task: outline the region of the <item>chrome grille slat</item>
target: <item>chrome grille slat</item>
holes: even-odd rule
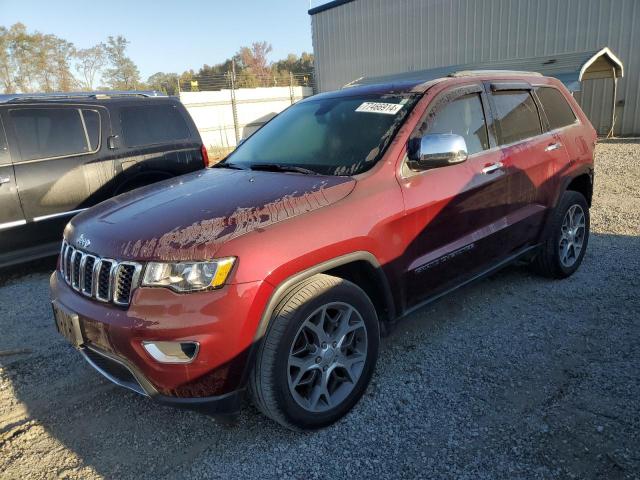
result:
[[[66,283],[73,289],[88,297],[94,298],[105,303],[112,302],[119,306],[128,306],[133,291],[138,285],[142,265],[138,263],[125,261],[119,262],[113,259],[103,258],[85,252],[72,246],[68,242],[63,241],[60,252],[60,272]]]
[[[83,256],[83,252],[76,249],[73,254],[71,258],[71,285],[74,290],[79,291],[80,289],[80,280],[81,268]]]
[[[83,261],[82,270],[81,289],[82,293],[87,296],[93,296],[94,273],[97,257],[89,254],[85,254]]]

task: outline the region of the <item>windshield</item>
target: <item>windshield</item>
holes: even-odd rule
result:
[[[415,103],[417,95],[385,94],[308,100],[294,105],[281,113],[257,131],[236,149],[221,165],[249,168],[256,168],[271,164],[281,167],[300,167],[314,173],[329,175],[354,175],[368,170],[379,160],[391,139]]]

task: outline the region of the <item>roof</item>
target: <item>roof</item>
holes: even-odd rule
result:
[[[545,76],[554,77],[562,81],[570,91],[580,91],[580,81],[601,78],[619,78],[623,76],[623,64],[618,58],[607,46],[597,51],[566,53],[538,57],[488,61],[475,63],[439,67],[430,69],[373,77],[364,77],[351,82],[344,86],[358,86],[380,84],[391,84],[412,82],[416,86],[422,83],[444,77],[451,76],[457,72],[480,70],[490,70],[492,74],[502,70],[536,72]]]
[[[355,0],[334,0],[329,2],[307,10],[309,15],[314,15],[321,12],[334,8],[347,3],[353,2]]]
[[[62,100],[66,101],[73,100],[98,100],[120,98],[145,97],[145,98],[154,97],[164,97],[165,95],[156,91],[94,91],[90,92],[63,92],[41,93],[0,94],[0,104],[7,103],[16,103],[30,101],[58,101]]]

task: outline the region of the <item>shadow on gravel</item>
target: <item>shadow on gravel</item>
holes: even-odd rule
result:
[[[7,282],[17,280],[24,276],[36,273],[49,273],[55,270],[57,261],[57,256],[52,256],[21,264],[4,268],[0,268],[0,287],[6,284]]]
[[[35,317],[12,322],[0,317],[1,330],[22,344],[35,344],[33,355],[0,358],[17,402],[27,408],[21,415],[19,405],[0,421],[0,448],[8,448],[14,458],[29,456],[34,470],[47,477],[48,473],[38,468],[38,452],[55,449],[58,441],[77,456],[77,460],[60,457],[59,463],[73,468],[87,467],[105,477],[184,477],[190,471],[198,477],[269,473],[267,476],[280,477],[276,469],[293,469],[293,477],[316,477],[314,464],[320,460],[336,476],[344,466],[345,450],[358,445],[358,456],[372,463],[362,463],[353,475],[413,476],[425,474],[435,477],[623,478],[639,467],[636,442],[640,435],[638,422],[638,252],[640,252],[640,237],[593,234],[582,269],[565,281],[549,281],[530,274],[526,267],[512,267],[450,295],[410,316],[382,343],[381,356],[371,388],[350,416],[328,429],[310,434],[292,434],[259,415],[253,407],[245,408],[236,425],[225,427],[200,414],[164,407],[108,383],[81,360],[80,355],[65,344],[55,331],[47,302],[46,277],[29,298],[15,298],[16,310],[24,304],[38,302],[38,310],[29,310],[29,315],[37,317],[37,327],[20,340],[23,323],[35,322]],[[27,436],[34,424],[42,425],[51,438]],[[389,453],[382,463],[373,463],[382,452]],[[33,266],[17,270],[31,273]],[[4,348],[19,348],[20,345],[5,345]]]

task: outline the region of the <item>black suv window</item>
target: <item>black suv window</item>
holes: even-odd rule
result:
[[[576,119],[575,114],[560,91],[552,87],[540,87],[536,92],[548,119],[550,130],[560,128],[574,123]]]
[[[499,91],[493,93],[492,96],[495,108],[495,121],[499,144],[504,145],[512,143],[538,135],[542,132],[538,111],[534,101],[529,91]]]
[[[176,107],[172,105],[148,105],[146,106],[134,106],[122,108],[120,113],[122,133],[125,145],[130,147],[163,143],[189,138],[190,134],[187,125]]]
[[[481,99],[479,94],[474,93],[460,97],[445,105],[441,110],[437,112],[427,133],[447,133],[460,135],[465,139],[467,147],[468,154],[476,153],[489,148],[489,144],[487,131]]]
[[[100,140],[100,117],[98,112],[94,110],[82,110],[82,113],[84,120],[88,138],[91,150],[95,150],[98,148]]]
[[[90,152],[79,109],[73,108],[25,108],[10,110],[10,116],[14,125],[22,160],[31,160],[80,154]]]

